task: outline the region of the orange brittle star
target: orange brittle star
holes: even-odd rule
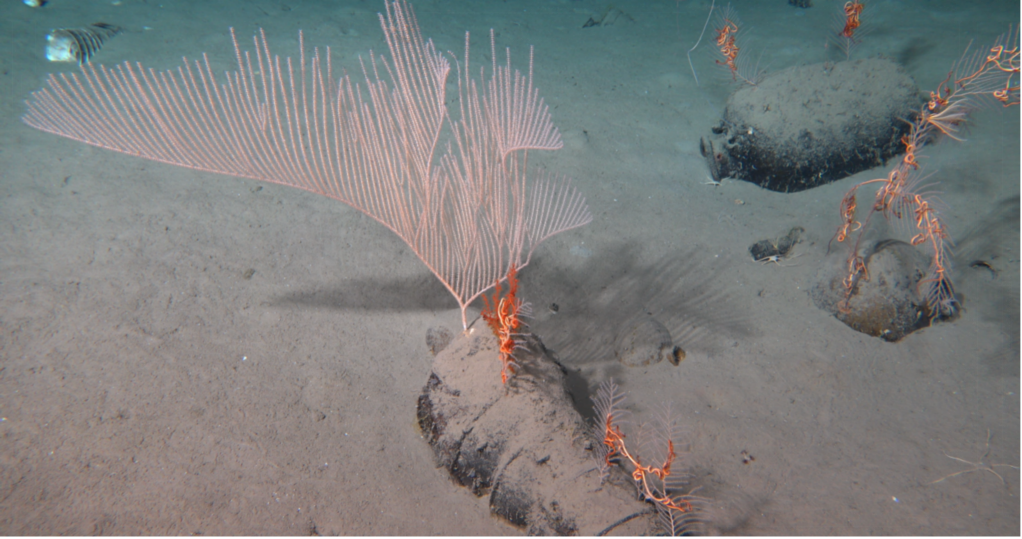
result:
[[[724,26],[718,30],[717,44],[722,55],[726,58],[725,62],[716,61],[720,64],[726,65],[730,70],[735,78],[737,73],[737,67],[735,63],[740,48],[735,44],[738,27],[734,22],[724,18]]]
[[[613,417],[608,414],[605,425],[605,436],[603,442],[608,448],[605,460],[608,466],[613,464],[612,460],[622,457],[630,462],[634,469],[631,476],[645,499],[661,505],[668,509],[684,512],[692,511],[692,504],[683,499],[673,499],[665,491],[662,496],[657,496],[657,489],[650,486],[649,475],[656,476],[662,484],[671,473],[671,466],[676,456],[673,441],[668,439],[668,453],[661,468],[643,465],[638,458],[629,452],[624,441],[625,436],[619,427],[613,424]]]
[[[499,279],[495,285],[492,301],[486,295],[482,295],[485,307],[481,314],[498,339],[499,345],[499,357],[502,364],[501,375],[502,383],[506,384],[509,373],[513,375],[516,371],[518,366],[513,355],[515,349],[519,347],[515,339],[522,324],[520,317],[525,316],[528,311],[528,305],[516,297],[518,282],[516,276],[516,266],[512,263],[507,274],[509,289],[506,297],[501,297],[501,287]]]
[[[850,1],[845,3],[843,10],[846,17],[846,23],[840,35],[847,38],[852,38],[855,30],[861,25],[860,18],[864,6],[856,0],[857,1]]]

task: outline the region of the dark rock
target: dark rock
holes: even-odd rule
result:
[[[745,86],[730,96],[721,122],[710,137],[700,140],[700,149],[716,182],[728,177],[748,181],[774,191],[795,192],[825,184],[880,165],[904,149],[900,138],[908,133],[909,123],[921,102],[915,82],[896,64],[884,58],[793,67],[771,75],[755,86]]]
[[[915,248],[904,242],[885,239],[868,247],[863,258],[867,268],[868,279],[861,278],[856,281],[846,305],[847,290],[842,281],[847,276],[845,263],[833,263],[822,270],[822,278],[812,290],[811,294],[817,307],[827,311],[856,331],[894,342],[919,329],[929,327],[931,320],[931,311],[918,291],[919,283],[927,274],[929,260]]]
[[[760,261],[775,257],[782,258],[786,257],[801,240],[801,236],[805,231],[803,227],[795,226],[785,235],[780,237],[775,240],[762,240],[750,246],[749,251],[755,261]]]
[[[418,400],[417,417],[422,432],[432,448],[439,466],[445,469],[455,483],[466,486],[477,496],[489,495],[490,510],[530,534],[595,534],[629,515],[642,512],[646,518],[638,518],[616,528],[615,533],[648,534],[655,531],[656,522],[651,507],[637,500],[634,485],[602,481],[587,428],[565,386],[566,371],[535,336],[523,336],[515,353],[519,369],[504,385],[501,381],[497,341],[486,327],[457,336],[449,347],[436,356],[428,382]]]

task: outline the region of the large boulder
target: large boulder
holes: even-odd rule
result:
[[[637,498],[637,491],[630,481],[604,481],[591,436],[567,389],[567,372],[535,335],[522,336],[515,354],[519,369],[502,385],[496,338],[485,328],[462,333],[435,357],[428,381],[418,401],[418,422],[438,461],[455,483],[467,487],[478,496],[488,496],[491,511],[530,534],[591,535],[609,531],[631,535],[656,533],[655,510]]]
[[[712,129],[713,135],[700,140],[700,149],[716,182],[728,177],[748,181],[774,191],[795,192],[818,186],[883,164],[887,159],[905,150],[901,140],[921,103],[918,90],[912,78],[899,66],[889,59],[874,59],[796,66],[771,75],[755,86],[747,86],[730,95],[721,123]]]

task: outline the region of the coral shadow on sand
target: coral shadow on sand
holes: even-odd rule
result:
[[[1018,256],[1020,213],[1020,199],[1018,195],[994,202],[989,212],[980,218],[976,224],[956,239],[956,269],[961,288],[971,303],[985,302],[993,306],[981,315],[983,320],[997,325],[1006,338],[995,350],[984,357],[982,362],[993,376],[1018,376],[1019,368],[1020,321],[1018,275]]]
[[[664,255],[652,263],[643,262],[634,244],[624,243],[595,255],[586,263],[586,272],[559,272],[545,276],[543,282],[534,285],[527,276],[522,287],[526,298],[542,298],[541,302],[555,301],[567,307],[548,317],[537,314],[537,320],[529,323],[534,332],[541,334],[567,365],[578,366],[611,362],[614,358],[614,343],[620,330],[628,330],[627,320],[646,314],[655,316],[670,332],[675,344],[679,344],[691,353],[715,354],[724,350],[724,342],[752,335],[751,323],[730,299],[725,283],[717,279],[717,269],[712,265],[725,263],[722,259],[706,256],[707,250],[698,246]],[[533,310],[539,314],[548,307],[540,302]],[[533,263],[542,268],[541,259]]]
[[[333,286],[320,289],[303,290],[277,296],[271,300],[271,305],[289,305],[338,310],[396,311],[400,312],[448,310],[457,308],[457,303],[453,301],[446,289],[428,273],[422,272],[408,278],[383,278],[379,277],[344,279],[337,282]]]

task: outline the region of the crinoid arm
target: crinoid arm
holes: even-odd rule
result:
[[[706,524],[705,507],[709,500],[699,496],[690,494],[672,496],[670,505],[659,503],[655,505],[658,518],[659,525],[664,534],[674,536],[692,535],[694,531],[697,531]],[[687,507],[685,511],[676,510],[672,507]]]
[[[987,47],[973,49],[969,46],[954,66],[949,75],[953,82],[949,82],[944,91],[952,98],[968,99],[979,105],[982,101],[1008,106],[1019,104],[1019,70],[1020,66],[1019,43],[1019,26],[1017,25],[996,38],[992,44]]]
[[[955,319],[960,312],[960,303],[956,297],[953,283],[950,277],[950,261],[948,256],[941,251],[933,260],[927,277],[919,282],[920,293],[924,298],[930,310],[931,319]],[[941,245],[937,248],[943,251],[948,248]]]
[[[612,378],[601,383],[596,393],[592,398],[595,414],[594,422],[591,426],[593,435],[594,449],[594,455],[598,462],[601,479],[601,482],[605,481],[609,475],[611,463],[616,454],[615,435],[621,431],[619,425],[628,412],[623,406],[625,396]]]
[[[955,140],[962,141],[963,137],[959,131],[971,112],[985,105],[998,104],[1005,106],[1019,105],[1019,76],[1020,61],[1019,52],[1019,27],[1015,26],[999,36],[989,47],[972,49],[971,44],[966,50],[934,92],[930,92],[930,98],[920,115],[919,131],[938,131]]]
[[[640,478],[633,474],[640,496],[655,506],[660,525],[664,533],[671,535],[684,535],[692,533],[694,527],[701,523],[706,500],[694,494],[695,490],[690,487],[691,476],[687,462],[688,448],[687,436],[670,405],[655,414],[653,421],[642,426],[639,433],[640,455],[646,467]]]
[[[623,409],[623,404],[626,398],[624,393],[620,391],[619,387],[612,378],[601,383],[595,395],[592,399],[597,418],[601,427],[619,419],[619,415],[628,414],[627,410]]]

